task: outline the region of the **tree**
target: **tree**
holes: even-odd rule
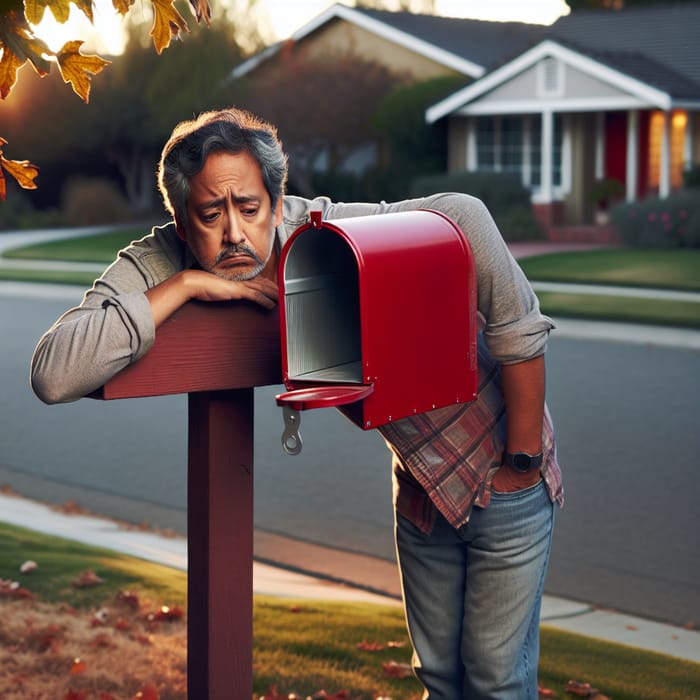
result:
[[[336,52],[313,56],[301,46],[293,51],[283,50],[273,69],[256,74],[255,80],[249,81],[244,78],[240,86],[242,105],[276,124],[290,159],[290,180],[301,194],[313,195],[312,175],[320,156],[327,159],[329,171],[334,171],[352,151],[369,143],[375,143],[379,136],[373,125],[373,116],[383,97],[404,78],[391,72],[383,65],[366,59],[354,51]]]
[[[65,23],[69,18],[71,1],[89,20],[93,20],[93,0],[43,0],[25,3],[21,0],[0,0],[0,97],[5,100],[17,82],[18,72],[24,65],[31,65],[35,72],[42,77],[50,73],[52,66],[56,65],[65,83],[70,83],[74,92],[88,104],[92,77],[101,72],[110,62],[100,56],[82,54],[80,48],[83,42],[76,40],[69,41],[57,52],[52,51],[44,41],[34,33],[32,26],[40,22],[47,6],[58,22]],[[174,5],[174,0],[151,0],[153,12],[153,22],[150,35],[158,55],[171,44],[171,39],[189,31],[188,24]],[[5,171],[15,178],[21,187],[28,189],[36,189],[35,179],[38,174],[38,167],[26,160],[9,160],[3,154],[3,148],[8,142],[0,135],[0,201],[5,200],[6,192]],[[203,19],[209,26],[211,18],[211,10],[208,0],[189,0],[198,23]],[[114,9],[124,17],[128,14],[135,0],[112,0]]]

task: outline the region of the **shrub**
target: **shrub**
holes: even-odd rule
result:
[[[680,247],[695,248],[700,247],[700,199],[696,191],[684,190],[673,194],[664,199],[653,197],[632,203],[617,204],[611,211],[611,221],[621,236],[624,243],[629,246],[655,248]]]
[[[59,212],[53,209],[43,210],[35,208],[27,193],[10,180],[7,184],[7,197],[5,201],[0,203],[0,231],[37,229],[64,226],[65,222]]]
[[[695,165],[689,169],[684,171],[683,176],[684,187],[689,188],[700,188],[700,165]]]
[[[472,195],[482,200],[489,210],[506,240],[528,240],[544,238],[544,234],[535,219],[532,210],[529,191],[524,187],[517,176],[505,173],[479,172],[464,172],[459,173],[423,176],[412,181],[410,196],[424,196],[440,192],[460,192]]]
[[[97,178],[75,178],[68,181],[64,189],[62,197],[62,209],[65,220],[69,225],[82,226],[117,223],[132,220],[132,215],[128,202],[117,186],[108,180]]]

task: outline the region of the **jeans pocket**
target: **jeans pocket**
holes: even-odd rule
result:
[[[541,477],[535,484],[515,491],[505,492],[497,491],[492,488],[491,493],[491,498],[499,500],[514,500],[526,497],[537,492],[540,488],[544,486],[544,479]]]

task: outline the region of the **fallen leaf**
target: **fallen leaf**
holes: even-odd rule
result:
[[[113,645],[111,637],[105,632],[99,634],[91,641],[90,646],[94,648],[107,648]]]
[[[566,683],[565,690],[568,692],[581,697],[589,698],[599,693],[599,689],[591,687],[590,683],[570,680]]]
[[[146,619],[158,621],[166,621],[168,622],[182,619],[184,612],[180,606],[173,606],[172,608],[164,605],[155,613],[150,613]]]
[[[542,698],[543,697],[557,697],[557,693],[553,690],[544,687],[538,684],[538,696]]]
[[[0,579],[0,597],[29,598],[33,598],[34,594],[30,591],[24,588],[16,581],[8,579]]]
[[[31,560],[27,560],[20,567],[20,572],[24,574],[29,573],[37,569],[38,567],[37,563]]]
[[[88,569],[81,572],[77,578],[73,580],[72,585],[75,587],[90,587],[103,584],[105,581],[100,577],[96,575],[94,571]]]
[[[413,676],[413,671],[411,665],[406,663],[401,663],[390,660],[392,661],[382,663],[383,672],[385,676],[395,678],[407,678]]]
[[[74,658],[70,671],[71,675],[77,675],[85,673],[87,669],[87,665],[84,661],[79,658]]]
[[[64,696],[63,696],[62,700],[87,700],[88,696],[88,691],[82,690],[84,691],[74,691],[70,688]]]
[[[356,644],[356,648],[361,650],[372,651],[380,651],[385,647],[381,644],[376,642],[371,643],[364,640]]]
[[[406,641],[390,641],[388,642],[387,643],[387,647],[390,648],[402,648],[406,645]]]
[[[116,597],[118,602],[122,603],[134,610],[138,610],[140,606],[140,600],[138,595],[129,591],[119,591]]]
[[[159,695],[157,690],[155,686],[151,685],[147,685],[140,689],[133,698],[133,700],[159,700]]]
[[[105,625],[107,623],[109,616],[109,612],[107,608],[101,608],[95,612],[91,621],[91,626]]]

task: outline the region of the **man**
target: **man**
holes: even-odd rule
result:
[[[280,247],[295,229],[309,221],[311,210],[321,210],[325,220],[426,208],[437,210],[452,218],[470,241],[476,265],[479,311],[484,323],[479,343],[479,396],[473,403],[439,409],[380,428],[393,453],[397,551],[408,627],[414,650],[414,668],[429,700],[537,698],[537,668],[539,649],[539,612],[551,541],[555,504],[563,501],[551,424],[545,407],[544,352],[552,322],[540,313],[537,300],[482,203],[466,194],[445,194],[390,204],[336,204],[323,197],[311,201],[284,194],[288,164],[274,127],[245,112],[233,109],[207,113],[177,126],[163,151],[159,169],[159,187],[173,221],[126,248],[86,294],[81,305],[65,313],[40,340],[32,361],[32,387],[47,404],[75,400],[96,389],[151,348],[157,326],[188,300],[216,301],[246,299],[271,309],[277,302],[277,269]]]

